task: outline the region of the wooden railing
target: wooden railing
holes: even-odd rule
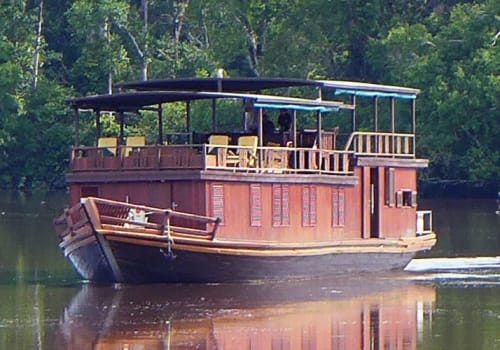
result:
[[[418,236],[423,235],[430,234],[433,232],[432,223],[432,211],[428,210],[419,210],[421,211],[417,211],[417,222],[416,233]]]
[[[95,207],[100,221],[101,228],[147,234],[153,234],[161,236],[177,236],[213,239],[215,235],[221,219],[177,211],[170,209],[163,209],[140,205],[136,205],[99,198],[89,197],[84,199],[87,203],[88,207]]]
[[[201,144],[202,145],[153,145],[134,147],[118,146],[116,154],[110,154],[106,147],[73,147],[71,158],[72,172],[122,170],[144,170],[149,169],[166,170],[185,169],[247,171],[262,173],[318,173],[347,175],[352,174],[351,156],[354,152],[348,151],[330,150],[310,148],[280,147],[254,147],[229,145],[225,146]]]
[[[372,132],[355,132],[351,134],[344,150],[353,152],[357,155],[365,155],[374,156],[415,158],[414,139],[414,134],[394,133]]]

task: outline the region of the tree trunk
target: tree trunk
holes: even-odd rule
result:
[[[35,44],[33,58],[33,64],[32,83],[32,87],[34,90],[37,86],[39,70],[40,51],[41,47],[42,23],[43,25],[43,0],[40,0],[39,4],[38,13]]]
[[[147,43],[148,35],[148,0],[142,0],[143,23],[144,39],[144,44],[141,57],[142,61],[141,74],[141,79],[144,81],[148,79],[148,41]]]

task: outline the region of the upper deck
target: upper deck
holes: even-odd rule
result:
[[[415,98],[419,90],[404,87],[337,81],[323,81],[272,79],[230,79],[187,79],[151,81],[121,84],[119,89],[135,89],[135,91],[73,99],[69,102],[75,110],[76,137],[71,156],[71,172],[68,177],[68,182],[89,178],[106,178],[112,171],[116,178],[129,179],[146,176],[160,172],[172,174],[189,171],[201,173],[214,172],[221,174],[270,174],[317,175],[349,178],[354,176],[354,168],[358,165],[379,163],[407,167],[425,167],[427,162],[416,158],[415,145]],[[190,108],[186,107],[186,129],[180,141],[174,144],[164,141],[170,137],[163,134],[162,104],[172,102],[185,102],[188,107],[191,102],[204,99],[241,99],[247,107],[248,101],[257,118],[257,126],[252,132],[245,130],[241,132],[217,132],[215,108],[212,112],[212,132],[197,133],[190,130]],[[126,136],[124,130],[124,114],[146,109],[158,112],[158,137],[156,142],[148,144],[143,136]],[[293,112],[293,121],[290,130],[279,133],[265,134],[263,124],[263,110],[284,108]],[[79,141],[78,116],[81,109],[90,109],[96,113],[96,146],[81,146]],[[340,110],[350,111],[352,115],[351,132],[342,134],[337,129],[323,130],[321,114]],[[294,86],[311,86],[319,90],[319,97],[315,99],[248,93],[254,91]],[[374,99],[372,131],[362,131],[357,127],[356,100],[358,96]],[[411,132],[397,132],[394,101],[399,98],[411,100]],[[115,137],[101,137],[100,114],[106,111],[116,113],[120,122],[120,134]],[[379,131],[377,100],[381,97],[390,98],[390,127],[388,131]],[[299,129],[296,113],[304,111],[316,114],[316,129]],[[350,101],[336,101],[324,99],[327,89],[334,91],[334,96],[346,94],[351,97]]]
[[[416,167],[424,167],[427,163],[423,160],[416,159],[413,144],[414,134],[357,132],[350,134],[346,144],[341,147],[336,146],[336,132],[322,132],[323,148],[319,149],[314,144],[310,145],[307,141],[311,137],[310,133],[300,132],[301,143],[295,148],[289,141],[287,145],[257,146],[257,140],[253,145],[229,144],[225,145],[208,143],[201,143],[157,145],[123,145],[95,147],[76,147],[72,148],[71,173],[68,177],[68,181],[95,181],[99,179],[103,181],[128,181],[136,179],[156,178],[185,179],[189,171],[194,178],[209,174],[227,178],[243,172],[248,180],[255,179],[248,176],[252,174],[264,175],[289,175],[289,181],[297,181],[297,176],[312,179],[317,182],[320,177],[325,182],[334,182],[348,184],[356,184],[354,167],[370,160],[391,166]],[[229,135],[220,133],[215,135],[235,139],[245,138],[250,140],[256,136],[234,134]],[[286,177],[280,176],[280,181],[286,181]],[[263,176],[259,176],[261,180],[265,181]],[[109,141],[115,138],[105,138]]]

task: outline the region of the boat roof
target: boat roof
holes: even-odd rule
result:
[[[126,111],[137,111],[144,108],[170,102],[178,102],[205,99],[226,99],[230,98],[237,99],[249,100],[253,102],[255,107],[264,108],[282,108],[299,110],[318,111],[325,112],[332,111],[336,111],[340,109],[354,109],[353,105],[348,104],[338,101],[322,100],[318,99],[314,100],[310,99],[257,94],[250,94],[197,91],[137,91],[114,94],[98,95],[72,99],[68,101],[71,106],[76,109],[89,109],[103,111],[125,112]]]
[[[370,97],[391,97],[407,99],[414,99],[420,93],[419,89],[390,85],[375,84],[371,83],[334,80],[319,80],[318,82],[322,87],[335,89],[335,95],[345,94]]]
[[[121,89],[132,89],[142,91],[152,90],[179,91],[236,92],[255,92],[268,89],[301,86],[314,86],[318,83],[312,80],[281,78],[261,78],[251,77],[233,78],[229,77],[227,78],[184,78],[174,79],[152,80],[129,82],[115,84],[115,87]]]
[[[380,97],[413,98],[420,93],[420,90],[407,87],[360,82],[336,80],[318,80],[278,78],[244,77],[236,78],[229,77],[225,78],[186,78],[153,80],[139,81],[120,83],[115,85],[117,89],[144,91],[156,91],[160,90],[169,91],[196,91],[219,92],[256,92],[269,89],[305,86],[314,86],[320,88],[329,88],[334,89],[335,95],[346,94],[361,96]]]

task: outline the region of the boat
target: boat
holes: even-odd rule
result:
[[[269,280],[309,279],[337,274],[402,270],[417,253],[431,249],[437,241],[432,228],[432,211],[418,209],[417,172],[428,166],[428,160],[416,157],[416,99],[419,89],[360,82],[274,78],[189,78],[144,81],[118,84],[116,93],[75,98],[68,101],[74,111],[75,137],[67,178],[70,194],[69,206],[55,222],[61,250],[84,280],[99,282],[146,283],[155,282],[235,282]],[[164,134],[165,111],[170,103],[185,106],[184,133]],[[157,135],[146,137],[128,130],[127,118],[141,118],[154,112]],[[221,131],[218,119],[222,103],[232,103],[243,130]],[[289,130],[264,130],[265,115],[286,109],[290,119]],[[88,115],[95,119],[95,140],[92,146],[81,146],[79,121]],[[118,135],[102,135],[103,113],[114,115],[120,126]],[[212,125],[210,130],[192,130],[196,103],[202,103],[203,121]],[[348,119],[349,129],[341,132],[337,126],[330,126],[341,116]]]
[[[431,286],[415,284],[408,280],[373,279],[369,278],[363,280],[343,279],[253,284],[210,284],[200,288],[191,284],[173,284],[160,288],[150,285],[83,285],[61,313],[55,338],[58,349],[76,349],[87,348],[91,343],[96,349],[175,348],[272,349],[276,348],[345,349],[367,349],[367,343],[374,349],[416,349],[421,335],[430,329],[433,309],[436,302],[436,290]]]

